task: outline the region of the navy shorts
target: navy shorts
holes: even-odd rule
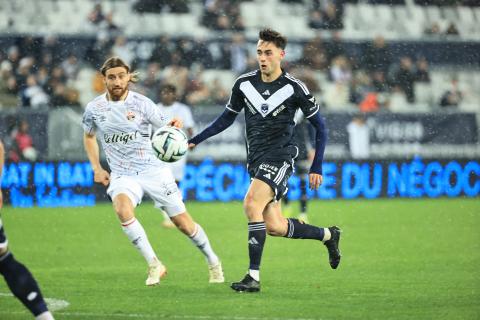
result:
[[[249,169],[249,174],[252,179],[255,178],[262,181],[266,183],[271,187],[275,194],[274,197],[274,201],[278,201],[287,193],[288,189],[288,181],[293,172],[293,168],[292,161],[282,160],[268,160],[270,161],[265,161],[260,164]]]

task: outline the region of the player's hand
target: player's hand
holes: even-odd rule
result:
[[[0,209],[2,209],[3,203],[3,197],[1,189],[0,190]]]
[[[110,181],[110,175],[107,171],[102,168],[99,169],[95,170],[94,171],[94,182],[103,184],[104,186],[108,186],[108,185]]]
[[[314,173],[310,173],[309,176],[309,186],[311,190],[315,190],[319,188],[323,181],[323,176],[319,174]]]
[[[188,146],[189,149],[191,149],[195,148],[196,144],[193,143],[189,143]]]
[[[182,128],[183,126],[183,121],[181,119],[177,118],[172,118],[168,123],[167,125],[173,126],[178,128]]]

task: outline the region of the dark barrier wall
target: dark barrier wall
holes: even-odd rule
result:
[[[480,162],[465,160],[423,160],[418,158],[410,161],[325,162],[323,167],[324,175],[324,183],[318,191],[308,190],[310,198],[333,199],[341,198],[345,199],[391,197],[427,197],[431,198],[442,197],[477,197],[480,193]],[[16,207],[25,207],[38,206],[45,207],[92,206],[98,201],[106,201],[105,188],[93,183],[93,175],[90,165],[86,162],[51,162],[47,163],[6,163],[1,186],[5,194],[5,201]],[[221,201],[242,200],[251,181],[242,163],[216,163],[211,160],[206,160],[200,163],[187,165],[185,180],[181,181],[185,199],[203,201]],[[299,177],[293,175],[289,182],[289,194],[292,201],[300,197]]]

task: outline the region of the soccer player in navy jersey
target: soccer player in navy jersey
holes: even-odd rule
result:
[[[285,56],[286,38],[277,32],[270,29],[260,31],[257,46],[257,58],[260,69],[242,75],[237,79],[233,87],[230,99],[223,113],[208,127],[188,141],[191,148],[208,138],[223,131],[233,123],[237,115],[243,109],[245,114],[247,149],[247,168],[252,180],[244,200],[244,210],[248,220],[248,235],[249,267],[248,272],[242,280],[231,284],[233,290],[241,292],[260,292],[260,265],[266,234],[297,239],[315,239],[323,242],[328,250],[330,266],[336,270],[341,258],[339,249],[340,229],[336,226],[326,228],[310,225],[293,218],[286,219],[281,212],[280,200],[287,191],[287,182],[293,170],[294,160],[298,154],[298,149],[293,140],[294,118],[296,112],[299,107],[316,130],[315,143],[315,154],[309,173],[309,187],[316,190],[322,182],[322,163],[326,140],[326,130],[324,122],[319,113],[319,107],[305,84],[281,69],[281,61]]]
[[[34,315],[36,320],[54,320],[53,316],[50,311],[49,311],[36,281],[28,269],[22,264],[16,260],[8,248],[8,240],[5,234],[2,222],[0,217],[0,273],[4,278],[13,295],[19,299],[30,311]],[[2,176],[2,172],[4,164],[4,146],[0,140],[0,179]],[[0,210],[2,209],[3,201],[2,193],[0,188]]]

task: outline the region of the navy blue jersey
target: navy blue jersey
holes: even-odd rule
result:
[[[282,159],[289,157],[294,158],[299,154],[293,135],[295,125],[294,116],[299,107],[307,119],[319,112],[319,107],[304,83],[285,72],[279,78],[272,82],[262,82],[260,70],[256,70],[239,77],[233,86],[231,96],[226,108],[232,112],[239,113],[243,108],[245,113],[247,148],[247,160],[249,165],[254,165],[264,161]]]

